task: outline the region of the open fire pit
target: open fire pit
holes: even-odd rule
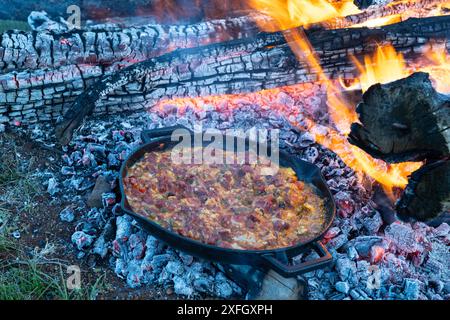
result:
[[[71,240],[77,256],[91,266],[105,263],[132,288],[157,286],[181,296],[196,297],[291,299],[419,299],[440,300],[450,298],[450,223],[450,2],[441,0],[387,0],[369,1],[333,0],[165,1],[139,1],[127,7],[115,6],[106,13],[110,0],[96,2],[84,1],[77,8],[88,15],[77,26],[72,18],[58,20],[52,7],[27,15],[31,31],[3,31],[0,44],[0,131],[24,132],[31,139],[58,153],[62,160],[58,168],[38,173],[54,202],[71,203],[60,214],[61,219],[75,225]],[[193,135],[198,125],[217,134],[263,132],[267,143],[277,133],[282,164],[291,161],[302,164],[303,173],[295,168],[298,180],[310,182],[327,201],[327,222],[319,235],[290,248],[254,252],[201,244],[178,234],[171,224],[164,230],[133,211],[124,196],[123,180],[129,161],[136,162],[151,143],[145,132],[176,126],[190,129]],[[170,136],[153,142],[152,149],[169,141]],[[141,191],[150,198],[156,194],[148,186]],[[204,209],[211,203],[204,198],[197,207]],[[252,215],[251,228],[258,228],[258,220]],[[268,203],[253,201],[264,211]]]

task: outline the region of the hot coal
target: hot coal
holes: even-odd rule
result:
[[[72,208],[70,207],[66,207],[65,209],[61,211],[59,215],[61,220],[63,221],[70,222],[74,221],[75,217],[75,214]]]
[[[91,193],[98,177],[104,177],[111,182],[111,191],[117,187],[118,169],[121,163],[134,147],[140,145],[140,130],[178,124],[190,126],[202,119],[204,127],[248,129],[254,127],[280,130],[280,143],[283,150],[319,166],[336,199],[337,207],[337,217],[323,241],[334,257],[334,264],[330,267],[305,274],[302,278],[309,284],[309,299],[450,299],[449,255],[450,227],[444,223],[435,228],[419,222],[400,222],[394,215],[388,223],[372,199],[374,182],[367,178],[361,179],[332,152],[315,143],[310,134],[292,127],[288,118],[291,110],[304,110],[295,116],[299,122],[303,116],[311,116],[320,123],[327,123],[326,109],[322,101],[324,89],[319,85],[309,85],[311,90],[304,90],[301,98],[281,90],[276,100],[268,101],[263,105],[244,97],[236,104],[231,105],[227,100],[220,101],[221,108],[196,108],[188,105],[182,112],[178,106],[160,105],[149,112],[129,115],[119,115],[109,118],[89,120],[75,136],[71,143],[62,149],[64,166],[72,169],[42,174],[43,179],[50,180],[62,191],[54,194],[54,201],[71,201],[75,206],[75,227],[72,239],[81,256],[107,260],[118,276],[124,279],[130,287],[161,286],[183,296],[196,297],[207,295],[227,298],[244,296],[245,292],[213,264],[174,250],[142,230],[132,218],[121,213],[115,202],[119,200],[109,192],[102,196],[102,207],[90,209],[86,204],[86,199]],[[32,132],[33,139],[50,146],[54,143],[51,126],[39,124],[27,130]],[[293,259],[296,263],[315,258],[317,254],[310,252]],[[285,106],[287,111],[281,116],[275,105]]]

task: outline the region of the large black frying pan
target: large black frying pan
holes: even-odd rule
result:
[[[171,141],[171,133],[181,126],[170,127],[144,131],[142,135],[143,144],[131,153],[122,165],[119,178],[122,197],[121,207],[124,212],[134,217],[142,227],[157,238],[175,248],[195,256],[216,262],[231,264],[244,264],[267,269],[272,269],[284,276],[289,277],[304,273],[324,267],[333,261],[331,255],[319,241],[330,226],[335,216],[335,204],[332,196],[319,169],[314,165],[281,152],[279,156],[281,166],[293,168],[298,178],[314,187],[317,194],[325,200],[326,216],[323,228],[316,236],[298,243],[294,246],[267,250],[247,250],[229,249],[203,243],[180,235],[162,227],[148,218],[133,211],[126,198],[123,181],[127,174],[128,169],[142,158],[145,153],[165,150],[176,145],[179,141]],[[311,248],[319,254],[320,258],[295,265],[289,264],[289,259]]]

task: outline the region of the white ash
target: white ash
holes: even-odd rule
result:
[[[67,207],[61,211],[59,215],[61,220],[66,222],[70,222],[74,221],[75,217],[75,215],[74,211],[71,207]]]
[[[391,3],[395,1],[398,1],[396,0],[373,0],[372,2],[372,6],[377,6],[381,7],[386,6]]]
[[[92,244],[95,239],[95,237],[86,233],[82,231],[76,231],[72,236],[71,238],[73,243],[74,243],[79,250],[82,250],[87,248]]]
[[[361,9],[376,9],[382,7],[384,7],[393,2],[398,1],[396,0],[354,0],[354,3]]]
[[[47,182],[47,192],[52,196],[53,196],[60,191],[58,187],[58,184],[55,178],[51,177]]]
[[[21,234],[19,230],[16,230],[12,232],[11,235],[13,237],[16,239],[20,239],[21,238]]]
[[[450,299],[449,256],[450,228],[446,223],[434,228],[422,223],[406,223],[396,220],[391,224],[384,222],[371,199],[371,179],[362,184],[356,174],[341,161],[334,153],[314,143],[310,134],[293,129],[288,122],[270,109],[244,103],[228,115],[213,110],[189,111],[182,115],[172,111],[134,114],[130,116],[116,116],[112,119],[90,119],[74,137],[73,142],[63,149],[62,161],[67,168],[54,175],[59,186],[65,190],[56,196],[79,203],[89,193],[99,175],[108,176],[113,186],[117,184],[118,168],[126,156],[141,143],[139,136],[141,130],[172,125],[177,123],[189,126],[200,119],[205,127],[248,129],[253,126],[280,129],[281,148],[317,165],[321,170],[337,202],[337,217],[323,240],[334,257],[333,266],[303,275],[309,285],[309,299]],[[132,288],[148,285],[173,288],[176,294],[197,298],[203,294],[228,298],[245,293],[212,264],[179,252],[167,246],[142,230],[133,219],[121,214],[111,199],[104,208],[91,210],[79,204],[80,215],[72,240],[83,253],[108,259],[118,276],[122,277]],[[36,125],[33,135],[35,139],[52,146],[52,131],[45,125]],[[315,252],[299,256],[294,260],[298,262],[316,257]],[[105,236],[103,231],[107,225],[114,230]],[[298,102],[288,102],[294,108],[298,108]]]

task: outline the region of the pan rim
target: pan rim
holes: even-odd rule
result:
[[[304,241],[301,241],[291,246],[272,249],[263,249],[257,250],[239,249],[227,248],[209,244],[184,236],[165,228],[156,222],[145,216],[140,215],[127,206],[123,180],[124,175],[128,167],[128,163],[138,152],[151,152],[151,150],[145,150],[145,149],[154,147],[167,142],[168,136],[155,138],[149,142],[143,144],[134,148],[125,159],[122,164],[119,173],[119,184],[121,195],[121,200],[120,204],[122,211],[131,216],[135,217],[141,225],[142,220],[150,224],[156,229],[173,237],[178,240],[186,242],[193,246],[205,249],[218,251],[230,254],[241,254],[262,255],[294,252],[306,246],[323,238],[325,234],[331,226],[335,218],[336,212],[336,206],[334,198],[326,183],[324,178],[319,169],[315,164],[299,159],[290,159],[288,154],[280,150],[280,157],[288,158],[290,162],[304,163],[317,169],[317,175],[323,183],[326,189],[327,194],[321,197],[328,200],[330,208],[327,208],[325,213],[327,220],[322,229],[317,235]],[[295,168],[290,167],[297,173]],[[153,235],[151,231],[149,233]]]

